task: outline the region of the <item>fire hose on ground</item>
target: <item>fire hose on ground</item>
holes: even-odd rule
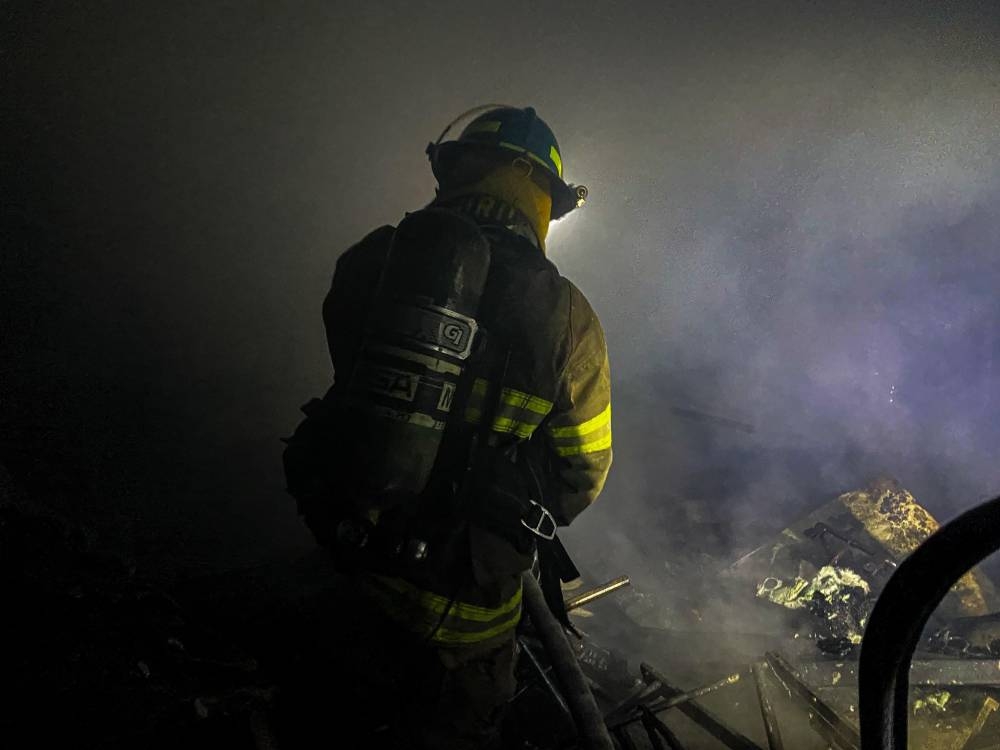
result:
[[[550,611],[538,582],[529,571],[523,574],[523,597],[527,612],[544,647],[577,729],[580,747],[584,750],[614,750],[614,746],[605,724],[603,715],[598,706],[562,626]]]

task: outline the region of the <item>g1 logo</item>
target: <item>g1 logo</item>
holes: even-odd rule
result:
[[[442,337],[457,349],[460,349],[465,335],[465,331],[464,327],[456,323],[447,323],[442,325]]]

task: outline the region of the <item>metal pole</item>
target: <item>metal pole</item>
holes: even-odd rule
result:
[[[657,717],[647,707],[641,707],[643,724],[655,746],[663,744],[658,741],[657,735],[663,738],[670,750],[684,750],[676,735]]]
[[[595,588],[569,599],[565,603],[565,608],[567,612],[585,605],[593,601],[603,597],[619,588],[630,585],[630,580],[628,576],[621,576]]]
[[[525,653],[539,678],[540,678],[550,694],[568,718],[572,718],[571,712],[563,696],[553,683],[547,672],[526,642],[522,637],[517,640]]]
[[[784,750],[776,715],[767,692],[764,675],[764,670],[770,667],[765,663],[757,663],[752,666],[752,671],[757,691],[763,721],[767,737],[769,750]]]
[[[661,703],[656,703],[650,706],[650,710],[657,713],[663,711],[706,695],[716,691],[724,687],[737,683],[741,678],[741,673],[734,673],[716,682],[709,685],[673,696]]]
[[[778,678],[790,693],[804,703],[808,711],[817,715],[822,722],[813,727],[818,731],[824,726],[828,728],[828,732],[821,732],[826,740],[845,750],[859,750],[860,740],[853,727],[844,720],[800,679],[788,664],[778,653],[770,652],[765,655],[768,664]]]
[[[694,701],[690,701],[677,705],[679,710],[717,739],[732,750],[762,750],[758,745],[737,731],[729,727],[713,714]],[[666,681],[665,677],[650,665],[643,663],[640,668],[644,680],[648,683],[659,682],[659,694],[671,697],[684,693]]]

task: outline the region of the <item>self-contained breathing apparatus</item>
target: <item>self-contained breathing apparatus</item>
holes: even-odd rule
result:
[[[498,474],[518,473],[490,444],[491,405],[497,402],[507,357],[504,343],[491,338],[477,318],[489,273],[491,255],[489,238],[475,222],[459,213],[442,208],[428,208],[408,215],[395,230],[366,322],[364,336],[345,387],[303,407],[307,417],[290,440],[284,456],[289,491],[298,499],[300,512],[321,543],[333,547],[339,556],[367,567],[421,563],[448,540],[432,540],[427,517],[441,519],[440,527],[454,528],[458,519],[486,522],[515,544],[529,532],[542,539],[552,539],[556,525],[549,511],[521,491],[493,491],[487,515],[470,507],[472,497],[480,505],[487,486],[498,482]],[[466,420],[466,404],[476,379],[495,384],[477,425]],[[518,482],[505,477],[498,483],[512,489]]]
[[[346,406],[353,414],[353,453],[361,483],[357,488],[367,504],[374,502],[377,509],[421,494],[426,488],[458,396],[468,390],[474,348],[484,344],[476,317],[489,270],[491,248],[475,222],[452,212],[431,208],[407,216],[397,228],[367,322],[365,336],[347,389]]]

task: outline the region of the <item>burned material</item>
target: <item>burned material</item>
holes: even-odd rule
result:
[[[937,521],[899,484],[883,479],[864,489],[840,495],[731,564],[721,563],[713,579],[711,565],[702,560],[700,571],[718,617],[693,620],[685,615],[694,600],[652,595],[642,584],[614,601],[636,630],[632,645],[648,662],[640,670],[644,683],[624,694],[605,717],[621,747],[746,748],[817,750],[833,747],[855,750],[859,747],[857,655],[874,603],[899,564],[939,528]],[[910,746],[924,750],[969,750],[996,746],[1000,738],[1000,669],[1000,631],[994,586],[982,571],[972,570],[957,583],[934,616],[913,661]]]
[[[276,691],[256,659],[231,639],[208,627],[183,607],[160,582],[147,579],[126,556],[101,548],[97,533],[17,494],[13,485],[6,486],[0,465],[0,574],[8,613],[3,658],[5,676],[12,687],[0,716],[0,735],[12,748],[17,738],[31,739],[31,745],[87,748],[264,747],[271,733],[268,717]]]
[[[892,480],[880,480],[863,490],[845,493],[784,530],[771,542],[757,548],[735,562],[726,572],[726,576],[752,588],[758,601],[781,606],[800,615],[807,613],[812,617],[792,617],[788,626],[813,640],[820,651],[839,657],[847,656],[860,642],[866,620],[877,595],[899,562],[940,526],[933,516],[915,500],[911,493]],[[983,574],[973,571],[963,577],[942,604],[938,616],[940,625],[948,618],[986,615],[996,604],[995,588]]]
[[[790,609],[804,609],[825,623],[828,633],[817,638],[817,646],[824,652],[841,655],[845,654],[861,642],[865,620],[871,608],[870,595],[871,591],[867,582],[851,570],[828,565],[821,568],[810,581],[799,577],[788,583],[772,576],[765,579],[757,588],[757,596]]]
[[[934,521],[904,489],[882,482],[864,491],[843,495],[724,570],[713,590],[734,613],[751,606],[776,616],[759,621],[772,630],[758,641],[724,629],[742,622],[659,616],[670,604],[632,586],[629,576],[597,580],[564,592],[565,604],[580,628],[566,637],[582,677],[574,690],[589,692],[616,748],[706,750],[857,749],[858,718],[857,644],[885,580]],[[307,734],[288,731],[304,714],[288,684],[307,674],[334,686],[351,649],[323,637],[324,627],[344,609],[346,600],[332,584],[327,563],[312,559],[212,577],[170,591],[143,581],[128,564],[92,554],[87,533],[20,503],[0,503],[0,535],[8,561],[19,560],[23,572],[12,590],[31,599],[24,611],[58,613],[69,626],[57,646],[75,656],[63,665],[43,648],[46,629],[21,632],[28,649],[20,665],[36,695],[53,695],[58,681],[67,686],[50,705],[73,710],[69,729],[99,745],[277,747],[308,746]],[[982,573],[971,573],[948,596],[957,619],[941,612],[921,643],[911,669],[910,746],[928,750],[986,750],[1000,739],[1000,613],[990,614],[993,586]],[[517,690],[503,727],[508,748],[548,750],[589,747],[572,699],[530,619],[518,630]],[[29,708],[4,726],[17,729],[25,718],[40,722],[40,709]],[[696,675],[689,667],[696,654],[712,654]],[[743,655],[728,642],[743,640]],[[616,617],[618,630],[604,626]]]

